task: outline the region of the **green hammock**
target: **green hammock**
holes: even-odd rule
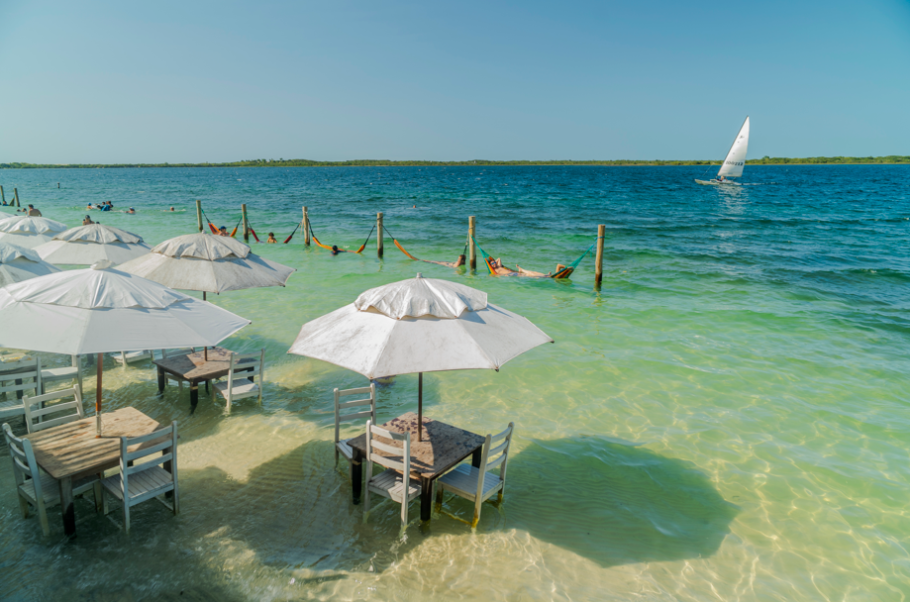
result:
[[[596,241],[572,263],[549,276],[554,279],[559,279],[568,278],[574,271],[587,254],[596,246]],[[480,252],[491,275],[497,275],[491,263],[492,256],[485,252],[476,241],[472,239],[476,247]],[[515,273],[520,273],[512,270]]]

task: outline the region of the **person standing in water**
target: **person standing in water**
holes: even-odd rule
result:
[[[274,233],[269,231],[268,235],[267,244],[271,244],[276,243],[278,242],[276,238],[275,240]]]

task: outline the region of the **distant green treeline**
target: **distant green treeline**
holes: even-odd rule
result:
[[[36,164],[15,162],[9,163],[0,163],[0,169],[5,168],[156,168],[179,167],[324,167],[347,166],[526,166],[567,165],[634,166],[701,166],[720,165],[722,161],[712,160],[598,160],[578,161],[574,160],[504,161],[474,160],[470,161],[372,160],[318,161],[302,159],[257,159],[241,161],[220,163],[169,163],[147,164]],[[750,165],[848,164],[910,164],[910,156],[891,155],[879,157],[822,157],[794,158],[766,157],[746,161]]]

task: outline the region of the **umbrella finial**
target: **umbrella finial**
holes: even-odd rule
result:
[[[104,270],[114,266],[113,262],[107,259],[103,259],[98,261],[91,265],[91,269],[96,270]]]
[[[419,272],[416,274],[416,278],[419,279],[423,278],[422,275],[423,274]]]

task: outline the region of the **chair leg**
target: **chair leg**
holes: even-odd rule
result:
[[[39,504],[37,509],[42,530],[45,536],[49,536],[50,532],[47,513],[44,505],[39,500]]]
[[[481,508],[483,501],[480,496],[476,496],[475,503],[474,513],[471,525],[471,529],[475,529],[479,521],[481,513]]]
[[[104,497],[103,492],[103,487],[100,481],[99,481],[94,484],[93,491],[96,512],[103,512],[104,508],[104,504],[103,501]],[[103,478],[103,473],[99,477]]]
[[[339,451],[336,445],[335,450],[335,468],[337,469],[338,464],[339,460]]]
[[[402,503],[401,513],[402,529],[406,529],[408,522],[408,509],[409,501],[407,491],[408,484],[405,481],[405,488],[404,497]]]
[[[23,518],[28,518],[29,514],[30,506],[29,502],[23,497],[21,495],[18,497],[19,501],[20,509],[22,513]]]
[[[126,499],[123,500],[124,522],[124,530],[127,535],[129,535],[130,527],[130,508],[128,503]]]
[[[441,512],[443,500],[443,487],[437,483],[435,488],[437,488],[436,493],[435,510],[437,513]]]
[[[368,517],[368,514],[370,510],[370,494],[369,485],[367,481],[363,494],[363,521],[366,522]]]

